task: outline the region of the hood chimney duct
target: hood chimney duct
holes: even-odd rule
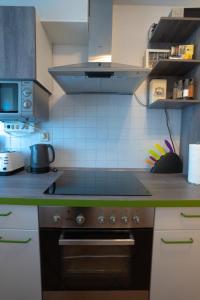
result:
[[[89,37],[88,60],[90,62],[112,62],[112,25],[113,5],[112,0],[89,0]]]

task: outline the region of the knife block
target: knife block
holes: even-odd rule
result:
[[[151,173],[182,173],[183,167],[182,161],[179,156],[175,153],[173,153],[169,152],[162,156],[160,158],[151,169]]]

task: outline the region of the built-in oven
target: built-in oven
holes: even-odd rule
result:
[[[114,208],[74,208],[42,207],[39,209],[40,225],[40,239],[41,255],[43,298],[45,300],[79,300],[106,299],[145,300],[149,299],[150,275],[152,246],[153,224],[154,210],[151,208]]]

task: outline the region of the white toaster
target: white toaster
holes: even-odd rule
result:
[[[10,175],[11,175],[20,171],[24,169],[24,160],[23,156],[20,152],[14,151],[6,151],[4,152],[0,152],[0,175],[5,175],[3,176]]]

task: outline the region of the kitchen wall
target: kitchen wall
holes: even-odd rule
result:
[[[40,18],[44,21],[50,20],[53,21],[80,22],[87,22],[88,10],[88,0],[62,0],[56,1],[58,0],[24,0],[0,0],[0,5],[3,6],[9,6],[7,5],[14,6],[33,6],[35,7]]]
[[[55,165],[59,167],[128,167],[143,168],[147,167],[145,161],[148,150],[157,142],[162,144],[165,138],[169,138],[163,110],[150,110],[139,105],[136,101],[134,96],[108,95],[86,95],[66,96],[54,81],[54,92],[50,99],[50,121],[41,125],[43,129],[47,130],[50,134],[50,142],[54,145],[56,152],[56,158]],[[167,16],[171,8],[159,6],[133,6],[129,1],[125,1],[125,5],[121,5],[122,1],[117,1],[114,6],[113,43],[113,61],[121,63],[142,66],[144,53],[147,43],[147,33],[150,25],[158,20],[160,16]],[[75,47],[70,46],[54,46],[54,65],[61,65],[81,62],[87,60],[87,48],[83,47]],[[29,136],[19,138],[7,136],[1,131],[1,138],[0,142],[7,147],[13,149],[22,150],[28,157],[29,153],[29,145],[40,142],[39,133]],[[177,149],[179,145],[181,115],[181,111],[177,110],[169,110],[171,126]],[[146,85],[145,83],[137,90],[137,94],[143,103],[146,103]]]

